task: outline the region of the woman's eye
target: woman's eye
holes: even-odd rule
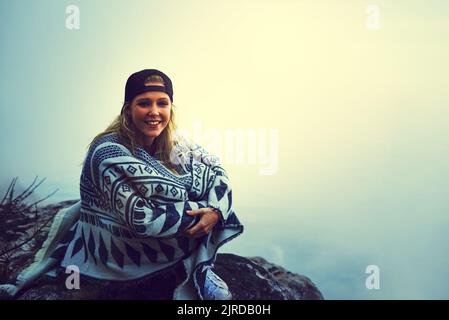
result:
[[[160,101],[159,106],[166,106],[169,104],[165,102],[161,102]]]
[[[148,106],[149,104],[149,102],[139,102],[138,105],[141,106]]]

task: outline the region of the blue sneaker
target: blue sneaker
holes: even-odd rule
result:
[[[217,275],[212,271],[210,266],[205,267],[206,271],[204,296],[204,300],[232,300],[232,295],[226,283]]]

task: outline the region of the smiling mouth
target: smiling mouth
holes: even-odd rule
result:
[[[152,125],[154,126],[159,124],[163,122],[161,121],[156,121],[150,120],[152,121],[143,121],[148,125]]]

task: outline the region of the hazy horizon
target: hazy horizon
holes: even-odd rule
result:
[[[130,73],[146,68],[161,69],[170,76],[174,85],[174,102],[180,129],[193,133],[199,143],[221,150],[232,184],[235,210],[245,225],[245,234],[224,246],[221,251],[250,256],[258,255],[312,279],[327,299],[448,299],[449,257],[444,246],[449,237],[449,97],[447,93],[449,76],[449,2],[437,0],[393,1],[292,1],[203,1],[77,1],[73,3],[50,1],[4,1],[0,2],[0,40],[2,44],[0,91],[0,139],[3,151],[0,187],[8,184],[15,175],[23,187],[29,185],[36,175],[48,178],[38,190],[42,197],[59,188],[49,202],[79,198],[79,177],[87,146],[119,113],[123,100],[125,82]],[[367,265],[377,265],[380,269],[380,290],[370,290],[365,287]],[[68,29],[66,8],[70,3],[79,7],[80,29]],[[243,135],[230,144],[228,134]]]

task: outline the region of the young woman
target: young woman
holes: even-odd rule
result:
[[[243,227],[232,209],[232,192],[227,174],[216,157],[206,152],[202,147],[175,133],[175,116],[173,108],[173,91],[171,79],[163,72],[153,69],[146,69],[133,74],[128,78],[125,89],[125,100],[120,114],[108,128],[93,139],[85,159],[80,180],[81,200],[72,207],[60,211],[54,221],[47,240],[36,256],[36,262],[19,275],[16,285],[3,285],[0,289],[5,294],[16,296],[34,283],[37,278],[54,268],[63,268],[76,265],[82,275],[98,279],[123,281],[158,275],[173,269],[175,265],[182,264],[184,273],[178,275],[179,281],[173,295],[173,299],[232,299],[227,284],[212,271],[218,248],[243,232]]]

